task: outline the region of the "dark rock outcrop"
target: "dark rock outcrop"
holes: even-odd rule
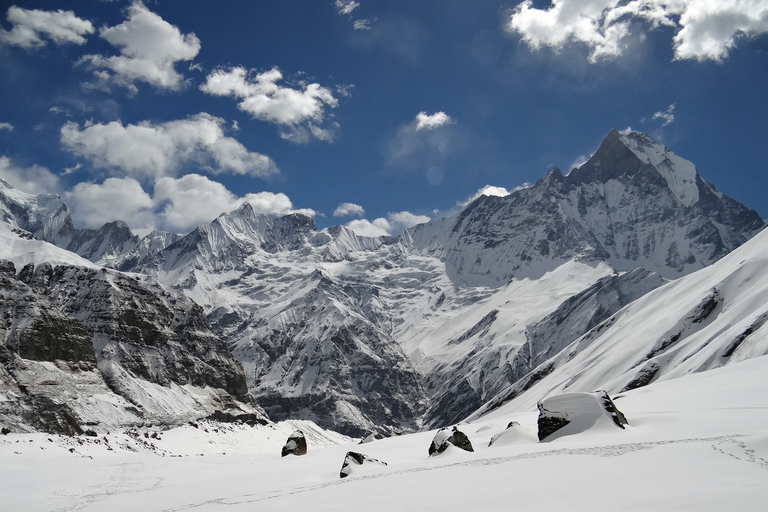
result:
[[[447,449],[450,444],[456,447],[469,452],[473,452],[474,450],[468,437],[455,426],[451,428],[446,427],[438,431],[433,439],[428,451],[430,456],[443,453]]]
[[[355,467],[364,465],[365,463],[382,466],[386,466],[387,463],[360,453],[350,451],[346,454],[340,473],[340,478],[344,478],[353,473]]]
[[[296,455],[298,456],[307,454],[307,442],[304,433],[300,430],[295,430],[289,437],[282,449],[281,453],[281,457],[284,457],[288,455]]]
[[[548,398],[538,403],[539,414],[538,423],[538,437],[540,441],[549,440],[566,435],[573,435],[587,430],[601,422],[609,421],[623,430],[628,423],[625,416],[617,408],[605,391],[590,393],[569,393]],[[556,437],[552,436],[559,433]],[[569,427],[566,431],[565,427]]]

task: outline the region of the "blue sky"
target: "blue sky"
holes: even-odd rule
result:
[[[554,165],[566,170],[588,157],[611,128],[645,131],[696,165],[703,178],[768,218],[764,199],[768,189],[768,4],[761,0],[561,0],[554,2],[411,0],[262,0],[254,2],[180,0],[114,1],[48,1],[0,2],[0,177],[22,190],[62,194],[79,227],[94,227],[119,218],[141,233],[156,229],[184,232],[248,201],[259,211],[275,216],[295,211],[311,214],[319,227],[348,223],[361,234],[393,233],[405,226],[450,213],[487,186],[496,194],[539,180]]]

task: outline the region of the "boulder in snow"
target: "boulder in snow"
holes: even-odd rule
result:
[[[569,393],[548,398],[539,402],[538,435],[539,440],[552,440],[556,438],[583,432],[596,426],[605,425],[614,425],[623,429],[628,422],[623,414],[616,407],[605,391],[590,393]]]
[[[340,473],[340,478],[344,478],[348,476],[358,467],[366,463],[380,466],[386,466],[387,463],[360,453],[350,451],[346,454]]]
[[[358,444],[364,444],[372,442],[376,440],[379,440],[384,438],[385,437],[381,434],[375,433],[370,433],[359,442]]]
[[[439,454],[445,451],[450,444],[466,451],[472,452],[474,451],[471,443],[468,437],[455,426],[451,428],[446,427],[437,432],[429,448],[429,455]]]
[[[307,453],[307,442],[304,433],[300,430],[295,430],[289,437],[282,449],[281,456],[284,457],[289,454],[298,455],[303,455]]]
[[[489,445],[503,446],[515,444],[521,444],[534,443],[538,441],[537,436],[514,420],[508,424],[507,428],[503,431],[494,435],[490,440]]]

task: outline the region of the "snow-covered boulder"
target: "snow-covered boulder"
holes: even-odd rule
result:
[[[369,465],[382,466],[386,466],[387,463],[360,453],[350,451],[346,454],[340,473],[340,478],[345,478],[354,472],[359,467],[366,463]]]
[[[442,453],[447,449],[450,444],[466,451],[473,452],[474,450],[468,437],[455,426],[451,428],[446,427],[437,432],[429,448],[429,456]]]
[[[307,444],[305,434],[300,430],[295,430],[289,437],[282,449],[281,456],[284,457],[289,454],[296,455],[305,455],[307,452]]]
[[[385,437],[381,434],[375,433],[370,433],[362,439],[361,440],[358,444],[366,444],[374,441],[377,440],[383,439]]]
[[[489,446],[504,446],[509,445],[534,443],[538,441],[536,435],[515,421],[510,422],[505,430],[494,435],[489,442]]]
[[[626,418],[616,407],[605,391],[589,393],[570,393],[547,398],[538,403],[539,414],[538,423],[538,437],[540,441],[545,440],[550,441],[560,437],[581,433],[594,427],[613,426],[624,429],[624,425],[628,424]]]

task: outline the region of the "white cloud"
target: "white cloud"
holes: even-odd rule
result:
[[[417,122],[416,127],[416,131],[423,129],[435,129],[445,125],[453,123],[453,121],[450,116],[441,111],[431,115],[429,115],[422,111],[417,114],[416,119]]]
[[[34,194],[51,193],[60,193],[60,186],[58,176],[52,173],[46,168],[38,165],[34,165],[30,167],[20,167],[14,164],[8,157],[0,156],[0,179],[3,179],[14,187],[25,192]]]
[[[442,111],[429,116],[424,112],[420,112],[413,121],[400,127],[395,135],[388,144],[386,149],[388,158],[392,164],[413,167],[438,167],[445,157],[455,151],[460,144],[460,140],[456,131],[450,128],[455,122]]]
[[[362,206],[355,204],[346,202],[342,203],[334,210],[333,215],[335,217],[355,216],[362,217],[365,213],[365,212]]]
[[[44,38],[51,39],[57,46],[69,43],[80,45],[86,43],[85,35],[93,33],[94,28],[90,21],[82,19],[76,16],[73,11],[65,11],[61,10],[55,11],[28,10],[12,5],[7,12],[7,20],[14,25],[10,31],[0,29],[0,43],[27,48],[32,48],[44,46],[48,43]]]
[[[96,167],[108,169],[118,169],[130,176],[140,178],[158,177],[175,174],[182,165],[194,165],[201,169],[215,174],[224,173],[265,177],[279,172],[276,165],[269,157],[255,152],[250,152],[235,139],[225,136],[223,130],[224,120],[205,113],[201,113],[186,119],[157,124],[146,121],[135,125],[131,124],[124,126],[118,121],[102,124],[86,124],[82,130],[78,124],[70,122],[61,128],[61,144],[73,153],[88,160]]]
[[[491,196],[504,197],[508,195],[513,191],[525,188],[527,186],[518,187],[510,191],[503,187],[490,185],[486,185],[463,201],[457,201],[457,207],[462,208],[474,201],[481,196]]]
[[[372,221],[365,219],[357,219],[345,224],[349,229],[361,236],[369,236],[374,237],[381,236],[394,235],[408,228],[422,223],[429,222],[432,218],[422,215],[418,215],[405,211],[386,214],[388,218],[378,218]]]
[[[248,194],[239,198],[222,184],[199,174],[188,174],[179,178],[163,177],[155,181],[153,195],[145,191],[138,181],[130,177],[105,179],[103,183],[82,182],[62,195],[72,210],[76,225],[95,228],[114,220],[123,220],[136,232],[146,232],[156,229],[185,233],[199,225],[212,221],[221,214],[235,210],[246,202],[250,203],[256,213],[275,216],[297,213],[314,216],[315,212],[310,209],[294,209],[291,200],[284,193],[261,192]]]
[[[359,7],[360,3],[353,0],[335,0],[335,6],[339,15],[347,15],[351,13]]]
[[[96,228],[107,222],[118,220],[124,221],[132,228],[140,230],[146,230],[154,228],[154,203],[150,195],[145,192],[137,181],[129,177],[124,178],[108,178],[101,184],[86,182],[81,182],[63,195],[65,201],[72,211],[73,216],[79,224],[91,228]]]
[[[325,106],[336,108],[338,103],[331,90],[316,83],[299,83],[296,88],[277,84],[284,78],[278,67],[255,75],[241,66],[228,69],[216,69],[208,75],[205,83],[200,86],[201,90],[211,95],[232,97],[240,100],[237,108],[250,114],[253,118],[278,124],[283,130],[281,137],[299,143],[309,142],[310,136],[327,141],[332,140],[332,129],[320,127],[325,117]]]
[[[360,20],[355,20],[353,24],[353,29],[356,30],[371,30],[371,24],[370,20],[366,19],[358,19]]]
[[[82,165],[78,161],[74,166],[70,167],[65,167],[63,173],[62,171],[61,175],[66,175],[71,174],[81,169]]]
[[[552,0],[551,6],[545,9],[534,8],[531,0],[525,0],[516,7],[506,27],[509,32],[519,34],[524,42],[534,50],[546,45],[557,51],[574,42],[583,43],[591,49],[589,62],[621,56],[628,45],[631,23],[635,21],[645,22],[653,29],[664,26],[673,28],[676,32],[673,41],[676,60],[692,59],[721,61],[736,44],[738,38],[768,33],[768,4],[763,0],[630,0]]]
[[[9,132],[14,130],[14,126],[10,123],[6,122],[0,122],[0,130],[2,130],[9,131]]]
[[[88,55],[82,57],[81,62],[89,64],[97,69],[97,83],[93,87],[102,88],[111,82],[136,90],[134,82],[145,82],[159,88],[178,90],[184,85],[184,77],[175,70],[175,63],[182,61],[191,61],[200,51],[200,40],[193,34],[182,34],[179,29],[147,9],[141,1],[136,1],[128,8],[128,20],[119,25],[100,29],[100,36],[114,46],[120,49],[120,56]]]
[[[582,166],[584,164],[591,158],[591,155],[581,154],[574,159],[568,167],[565,174],[569,174],[571,170],[575,169]]]
[[[391,230],[391,226],[387,220],[383,218],[378,218],[372,222],[365,219],[357,219],[351,221],[345,226],[359,236],[376,237],[389,235]]]
[[[248,194],[243,197],[238,197],[227,189],[224,185],[197,174],[189,174],[177,179],[168,177],[160,178],[155,185],[155,203],[163,209],[158,214],[160,223],[167,229],[179,232],[185,232],[200,224],[211,221],[222,213],[237,209],[245,202],[250,203],[255,212],[272,216],[280,216],[292,213],[300,213],[311,216],[316,213],[308,209],[295,210],[289,197],[282,193],[261,192]]]
[[[405,211],[393,213],[388,213],[388,219],[395,233],[405,229],[420,224],[431,221],[430,217],[423,215],[418,215]]]
[[[661,111],[653,113],[652,119],[664,119],[663,127],[667,126],[673,122],[675,118],[674,114],[675,104],[671,104],[665,111]]]
[[[763,0],[691,0],[683,3],[688,7],[680,13],[679,25],[683,28],[674,37],[675,59],[680,60],[688,59],[720,61],[728,56],[729,50],[735,47],[738,39],[742,37],[750,37],[768,33],[768,4]]]

